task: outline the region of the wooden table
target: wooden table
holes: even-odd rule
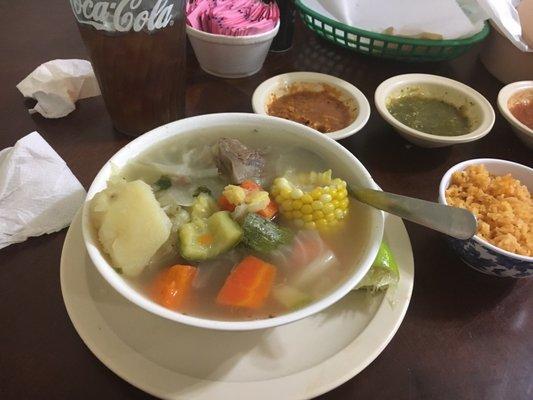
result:
[[[411,224],[407,224],[413,247],[416,266],[414,293],[406,318],[395,337],[379,357],[360,374],[340,387],[324,395],[320,399],[533,399],[533,280],[506,280],[482,275],[467,267],[450,251],[441,235]],[[0,399],[142,399],[149,397],[113,374],[90,353],[74,330],[62,301],[59,280],[59,261],[66,230],[33,239],[0,250]],[[42,62],[57,58],[86,58],[86,53],[77,30],[68,0],[0,0],[0,122],[0,148],[11,146],[21,137],[36,130],[55,148],[86,188],[104,162],[131,139],[113,131],[101,97],[81,101],[76,111],[63,119],[49,120],[27,114],[27,103],[14,86]],[[457,79],[480,91],[496,107],[497,93],[502,86],[481,66],[474,51],[451,63],[407,64],[371,58],[346,51],[320,40],[299,24],[294,46],[289,52],[269,55],[263,71],[248,79],[228,80],[211,77],[200,70],[193,55],[189,58],[188,83],[188,115],[230,111],[251,112],[250,97],[255,87],[265,79],[283,72],[302,70],[323,72],[343,78],[359,87],[372,103],[374,90],[381,81],[394,75],[411,72],[433,73]],[[533,153],[521,144],[498,112],[494,128],[488,136],[474,143],[433,150],[414,147],[403,140],[384,122],[373,107],[369,123],[363,131],[341,142],[363,162],[380,185],[386,190],[435,201],[440,178],[447,169],[458,162],[477,157],[496,157],[531,165]]]

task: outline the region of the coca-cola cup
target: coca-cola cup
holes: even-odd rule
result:
[[[185,70],[186,66],[185,39],[185,0],[69,0],[77,20],[80,33],[87,49],[108,111],[115,127],[119,131],[133,136],[137,136],[157,126],[182,118],[185,111]]]

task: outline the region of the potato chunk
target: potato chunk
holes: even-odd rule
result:
[[[132,277],[140,274],[155,253],[168,238],[170,234],[171,222],[160,206],[155,197],[150,186],[142,181],[137,180],[129,182],[110,183],[106,189],[95,195],[91,203],[92,219],[98,234],[98,238],[104,250],[110,257],[114,267],[121,269],[125,275]]]

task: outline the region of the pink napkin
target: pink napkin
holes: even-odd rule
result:
[[[196,29],[210,33],[231,36],[243,36],[254,35],[270,31],[275,27],[279,19],[279,9],[275,1],[267,4],[260,0],[194,0],[187,3],[186,9],[187,19],[187,24]]]

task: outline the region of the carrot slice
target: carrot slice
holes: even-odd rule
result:
[[[267,206],[267,207],[262,210],[261,210],[256,213],[266,219],[272,219],[278,212],[278,206],[272,199]]]
[[[197,268],[186,265],[175,265],[161,272],[156,278],[152,287],[152,299],[159,304],[170,309],[177,310],[182,307],[183,303],[187,298],[192,286],[192,283],[197,273]]]
[[[254,256],[248,256],[239,263],[233,270],[227,278],[217,297],[217,302],[219,305],[256,309],[261,307],[268,296],[272,287],[276,273],[276,267]]]
[[[218,204],[222,210],[231,211],[229,212],[234,211],[235,207],[236,207],[234,204],[230,203],[228,199],[223,195],[221,195],[218,200]]]
[[[262,190],[261,186],[254,181],[252,180],[244,180],[240,185],[240,187],[244,189],[249,191],[253,191]]]

